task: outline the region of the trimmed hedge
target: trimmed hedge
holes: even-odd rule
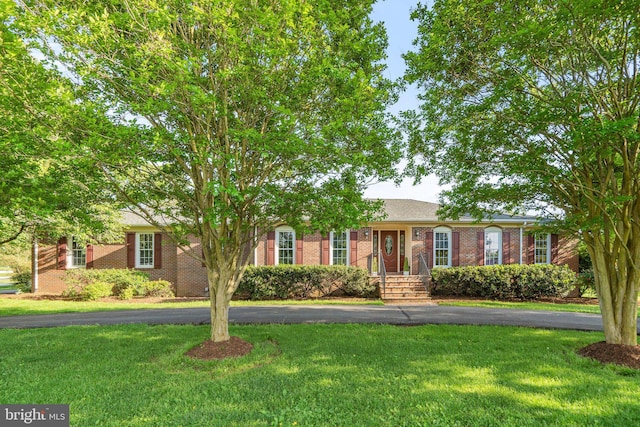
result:
[[[446,268],[437,268],[432,271],[432,295],[447,296],[460,296],[477,297],[493,299],[518,299],[529,300],[544,297],[566,297],[575,286],[576,282],[576,274],[566,266],[548,265],[497,265],[495,266],[477,266]]]
[[[73,269],[66,272],[63,281],[67,284],[67,288],[62,294],[66,296],[81,299],[96,299],[107,296],[115,296],[121,299],[130,299],[136,296],[147,296],[170,297],[175,296],[171,283],[163,280],[151,281],[148,273],[130,269]],[[90,296],[105,293],[101,290],[106,288],[108,284],[109,292],[105,295],[101,295],[96,298],[90,298]],[[96,282],[101,285],[96,287]]]
[[[366,298],[375,296],[377,288],[375,284],[371,284],[366,270],[361,268],[348,266],[315,266],[293,265],[270,266],[248,267],[236,291],[236,297],[255,300],[272,299],[290,299],[319,298],[331,296],[345,296]]]

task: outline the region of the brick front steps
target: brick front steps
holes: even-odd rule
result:
[[[412,303],[429,302],[431,298],[427,292],[420,276],[414,275],[405,276],[401,275],[386,275],[386,283],[383,291],[379,277],[377,278],[381,299],[386,303]]]

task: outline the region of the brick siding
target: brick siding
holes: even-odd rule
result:
[[[67,287],[63,280],[66,270],[58,268],[58,244],[43,244],[39,247],[38,258],[38,293],[61,294]],[[176,286],[178,273],[177,262],[177,247],[167,234],[162,234],[162,269],[138,269],[149,274],[151,280],[166,280]],[[123,243],[111,244],[93,244],[93,261],[95,269],[122,268],[127,268],[127,250],[123,238]]]
[[[202,252],[199,240],[195,238],[190,238],[190,247],[186,249],[178,248],[168,235],[162,234],[162,269],[139,269],[150,274],[152,280],[162,279],[171,282],[176,288],[177,296],[204,296],[208,286],[206,270],[199,258]],[[57,269],[57,245],[42,244],[38,253],[39,274],[39,292],[60,294],[67,287],[62,280],[66,270]],[[478,249],[478,233],[485,232],[486,226],[450,226],[452,233],[459,233],[459,266],[478,265],[477,253]],[[93,245],[94,268],[127,268],[127,252],[124,239],[122,244]],[[426,235],[434,230],[435,226],[406,226],[398,227],[384,226],[388,229],[404,229],[408,245],[406,253],[411,256],[411,272],[418,272],[419,253],[426,253]],[[357,230],[356,258],[350,264],[367,269],[372,251],[373,228],[365,227]],[[303,263],[307,265],[322,265],[322,234],[314,233],[302,236]],[[515,264],[519,263],[521,253],[523,263],[527,263],[527,233],[523,234],[522,249],[520,245],[520,227],[503,227],[503,233],[509,233],[509,255],[506,261]],[[567,265],[576,272],[578,268],[577,240],[561,236],[558,240],[558,252],[557,263]],[[247,249],[245,256],[258,265],[266,265],[267,255],[267,237],[266,232],[258,243],[254,259],[254,252]]]

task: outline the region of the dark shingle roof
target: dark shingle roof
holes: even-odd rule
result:
[[[384,221],[395,222],[412,222],[433,221],[437,221],[437,217],[436,212],[439,208],[439,204],[414,200],[408,199],[383,199],[384,205],[384,211],[387,215]]]
[[[439,204],[409,199],[381,199],[384,203],[384,211],[387,215],[383,221],[390,222],[437,222],[441,221],[436,213],[440,206]],[[495,215],[490,219],[484,221],[502,221],[513,222],[536,221],[536,217],[532,216],[515,216],[503,214],[501,215]],[[469,215],[462,215],[457,222],[473,222],[474,218]]]
[[[441,222],[436,213],[440,206],[440,204],[409,199],[378,199],[383,201],[386,217],[381,221],[386,222],[412,222],[416,223]],[[132,211],[124,210],[122,212],[123,224],[130,226],[154,226]],[[507,222],[535,222],[537,217],[529,216],[496,215],[490,220],[486,220],[482,222],[498,222],[502,221]],[[447,221],[450,222],[473,222],[474,219],[468,215],[464,215],[457,221]],[[167,224],[167,220],[158,216],[157,220],[159,224]]]
[[[153,226],[153,225],[136,213],[132,211],[126,210],[121,210],[122,220],[122,224],[129,226]],[[160,224],[166,224],[166,221],[158,217],[157,219]]]

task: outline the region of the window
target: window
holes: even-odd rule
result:
[[[332,247],[331,252],[331,265],[348,265],[349,261],[348,258],[349,236],[349,232],[331,232],[331,243]]]
[[[136,268],[154,268],[154,233],[136,233]]]
[[[71,243],[70,247],[67,253],[67,268],[82,268],[86,267],[86,245],[80,243],[75,237],[71,237],[70,241]]]
[[[276,257],[275,264],[295,264],[295,232],[293,229],[286,227],[281,227],[276,230]]]
[[[494,227],[490,227],[485,230],[484,257],[484,265],[496,265],[501,264],[502,254],[502,233],[501,229]]]
[[[550,235],[548,234],[539,233],[534,235],[534,264],[548,264],[550,261]]]
[[[447,267],[451,266],[451,230],[445,227],[439,227],[434,230],[434,267]]]

